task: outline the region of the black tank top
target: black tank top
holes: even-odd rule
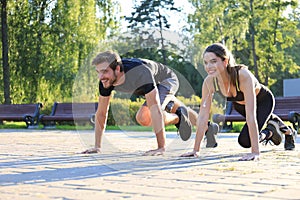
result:
[[[242,91],[240,90],[239,85],[239,74],[237,70],[236,88],[236,96],[234,97],[226,97],[227,101],[233,101],[231,102],[239,101],[243,101],[244,99],[244,95]],[[221,96],[225,97],[225,95],[223,95],[220,89],[217,78],[214,78],[214,82],[213,80],[215,91],[218,92]]]

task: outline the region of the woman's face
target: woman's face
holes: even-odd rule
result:
[[[216,76],[218,75],[226,70],[226,68],[228,61],[227,59],[223,60],[220,57],[216,56],[216,54],[212,52],[206,52],[203,56],[204,65],[205,71],[209,74],[207,75]]]

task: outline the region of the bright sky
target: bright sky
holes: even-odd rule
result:
[[[188,24],[184,21],[187,19],[186,16],[189,13],[193,12],[193,10],[192,5],[187,1],[189,0],[174,0],[175,6],[177,8],[181,8],[182,10],[181,12],[176,15],[170,16],[170,21],[169,21],[171,25],[170,29],[174,31],[175,31],[183,27]],[[134,1],[135,0],[115,0],[120,3],[121,7],[121,15],[124,16],[130,16],[132,11],[133,11]],[[124,25],[125,27],[127,26],[125,25]]]

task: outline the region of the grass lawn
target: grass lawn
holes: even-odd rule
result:
[[[136,131],[152,131],[152,127],[145,127],[137,125],[133,126],[107,126],[106,129],[109,130],[117,130]],[[59,130],[91,130],[94,128],[90,125],[76,125],[78,126],[68,124],[64,124],[64,125],[61,124],[56,126],[54,129]],[[5,122],[2,124],[0,124],[0,129],[26,129],[26,124],[23,122]],[[233,129],[229,132],[239,132],[244,124],[244,122],[235,122],[233,125]],[[177,131],[177,128],[173,125],[169,125],[165,127],[166,131],[175,132]],[[37,129],[43,129],[43,125],[39,125]],[[196,130],[194,127],[193,129],[194,133]]]
[[[152,128],[150,127],[145,127],[137,125],[135,126],[107,126],[106,129],[109,130],[118,130],[137,131],[152,131]],[[94,128],[90,125],[80,125],[74,126],[76,125],[65,124],[63,125],[59,124],[61,125],[56,125],[54,129],[59,130],[90,130]],[[5,122],[2,124],[0,124],[0,129],[26,129],[26,124],[23,122]],[[166,131],[175,131],[177,130],[175,126],[173,125],[171,125],[166,127]],[[43,129],[43,125],[39,125],[37,129]]]

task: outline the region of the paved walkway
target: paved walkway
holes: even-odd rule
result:
[[[78,153],[93,145],[93,131],[21,130],[0,130],[0,199],[61,199],[68,200],[79,199],[97,200],[116,199],[202,199],[206,200],[219,199],[225,200],[256,199],[262,200],[267,199],[277,200],[300,199],[300,137],[298,137],[296,151],[283,151],[283,143],[279,146],[261,146],[262,154],[260,161],[241,162],[237,159],[250,150],[241,148],[237,143],[237,134],[220,133],[218,137],[219,146],[213,149],[201,148],[201,158],[181,158],[177,156],[192,149],[193,139],[186,142],[181,141],[175,133],[167,133],[167,153],[163,156],[140,156],[144,151],[155,147],[155,139],[151,133],[113,131],[106,134],[103,141],[104,145],[102,154],[92,155],[83,155]]]

